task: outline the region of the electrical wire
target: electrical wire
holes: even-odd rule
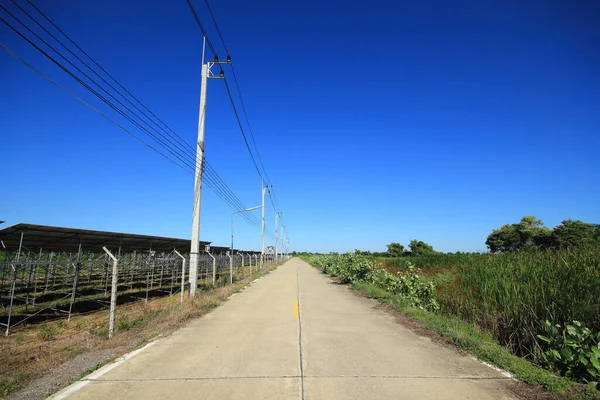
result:
[[[272,187],[273,186],[272,182],[263,163],[262,157],[258,148],[249,118],[235,69],[235,65],[232,61],[230,65],[235,85],[249,134],[263,174],[259,172],[253,155],[248,145],[247,139],[243,129],[241,126],[238,115],[238,114],[232,99],[232,105],[242,132],[243,137],[256,169],[262,180]],[[229,61],[231,59],[231,54],[220,29],[215,16],[208,0],[204,0],[211,19],[221,42],[226,52]],[[268,194],[273,207],[276,212],[280,212],[280,208],[273,187]],[[230,99],[232,98],[227,82],[225,82]],[[203,27],[201,27],[202,32],[206,37],[206,32]],[[197,17],[194,10],[193,14]]]
[[[17,55],[5,46],[1,47],[12,56],[41,76],[48,80],[80,102],[110,121],[148,147],[162,156],[185,170],[185,165],[194,172],[195,166],[186,158],[182,158],[181,149],[181,145],[176,151],[163,140],[150,132],[134,120],[121,109],[116,106],[105,97],[85,83],[70,70],[38,46],[4,19],[0,18],[1,21],[65,72],[121,115],[148,135],[161,144],[164,149],[180,161],[174,160],[145,141],[120,124],[115,121],[107,115],[83,100],[48,76],[42,73]],[[211,187],[216,194],[233,208],[237,208],[243,204],[239,200],[220,178],[211,167],[211,171],[206,175],[207,181],[207,186]],[[78,68],[68,60],[58,51],[33,31],[14,15],[5,8],[0,6],[1,9],[6,12],[46,45],[65,60],[97,86],[103,89],[98,83]],[[90,66],[78,57],[53,35],[20,7],[19,7],[30,18],[47,33],[64,47],[81,62],[101,78]],[[148,126],[152,128],[149,124],[109,93],[105,90],[102,90],[107,94]],[[248,221],[253,224],[257,224],[256,218],[249,218],[245,216]],[[171,144],[175,143],[158,132],[160,136]],[[110,84],[109,86],[124,98],[127,98]],[[142,114],[153,122],[145,113]],[[42,15],[47,19],[49,20],[48,16]],[[68,38],[73,44],[72,39]],[[102,79],[106,84],[106,80]],[[92,60],[97,65],[99,64]],[[28,2],[33,5],[29,0]]]

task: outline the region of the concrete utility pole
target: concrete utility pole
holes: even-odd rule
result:
[[[275,263],[277,263],[278,259],[278,249],[279,231],[278,224],[279,216],[282,214],[279,212],[278,211],[275,215]]]
[[[263,186],[262,191],[262,207],[261,230],[261,250],[260,269],[264,268],[263,267],[264,261],[265,239],[265,209],[264,205],[265,201],[265,194],[268,192],[269,186]]]
[[[265,262],[265,193],[269,193],[269,189],[269,185],[263,186],[262,195],[262,213],[260,239],[260,270]],[[274,187],[272,184],[270,187]]]
[[[208,78],[223,78],[223,74],[217,75],[212,75],[211,68],[216,64],[226,64],[231,63],[228,57],[227,61],[220,61],[217,59],[204,63],[204,53],[206,41],[206,36],[203,44],[202,59],[200,101],[198,123],[198,136],[197,143],[194,196],[192,219],[192,227],[190,257],[189,277],[190,287],[190,297],[194,297],[197,286],[198,263],[199,261],[201,200],[202,186],[202,177],[204,166],[204,133],[206,110],[206,102],[207,82]]]

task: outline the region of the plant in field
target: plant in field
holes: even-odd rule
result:
[[[58,332],[56,327],[49,325],[45,325],[40,328],[40,329],[38,333],[39,338],[43,340],[44,341],[48,341],[53,340]]]
[[[544,342],[546,348],[542,355],[544,362],[550,367],[559,371],[562,375],[587,382],[597,382],[600,378],[600,332],[594,334],[579,321],[574,321],[563,328],[558,324],[553,324],[547,320],[542,323],[543,335],[537,335],[538,338]]]
[[[407,272],[393,274],[367,258],[356,254],[332,255],[314,256],[309,259],[310,263],[329,275],[339,278],[341,283],[349,283],[368,282],[390,293],[401,296],[413,306],[431,311],[436,311],[439,307],[433,296],[434,292],[434,284],[425,279],[419,270],[407,262]]]

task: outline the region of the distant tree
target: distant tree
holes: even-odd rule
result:
[[[551,230],[545,226],[541,220],[537,220],[534,216],[524,216],[519,223],[514,225],[519,238],[519,249],[530,247],[534,247],[547,244],[546,243],[551,234]]]
[[[573,247],[592,243],[599,242],[600,230],[598,225],[587,223],[577,220],[572,220],[565,220],[552,231],[552,237],[554,246],[558,248]]]
[[[399,257],[403,256],[405,250],[403,245],[399,243],[393,242],[387,245],[388,252],[387,250],[387,255],[390,257]]]
[[[422,241],[418,241],[415,239],[410,241],[409,246],[411,255],[416,256],[436,253],[432,246]]]
[[[501,228],[494,230],[487,238],[486,243],[491,253],[502,252],[512,252],[527,248],[547,248],[552,247],[553,240],[552,237],[552,232],[549,228],[545,227],[542,221],[537,219],[533,216],[524,216],[519,223],[503,225]]]

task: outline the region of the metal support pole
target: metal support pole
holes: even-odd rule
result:
[[[185,257],[180,254],[177,250],[173,250],[182,260],[181,281],[181,285],[180,302],[184,303],[183,302],[184,300],[185,282],[185,273],[186,261]]]
[[[69,304],[68,320],[66,321],[70,322],[73,304],[74,304],[76,293],[78,281],[78,277],[81,266],[81,244],[80,242],[77,257],[76,266],[75,264],[73,283],[71,297],[70,306]]]
[[[13,277],[13,281],[11,290],[11,294],[7,322],[6,327],[5,336],[8,336],[9,332],[11,318],[14,298],[14,294],[16,285],[17,275],[17,270],[15,265],[13,263],[12,267]],[[17,263],[19,262],[21,253],[24,233],[23,231],[21,234],[19,247],[16,262]]]
[[[113,261],[112,278],[111,294],[110,307],[109,326],[109,330],[108,334],[109,340],[114,335],[115,317],[116,311],[117,289],[118,267],[118,259],[114,257],[110,251],[104,246],[103,249]]]

